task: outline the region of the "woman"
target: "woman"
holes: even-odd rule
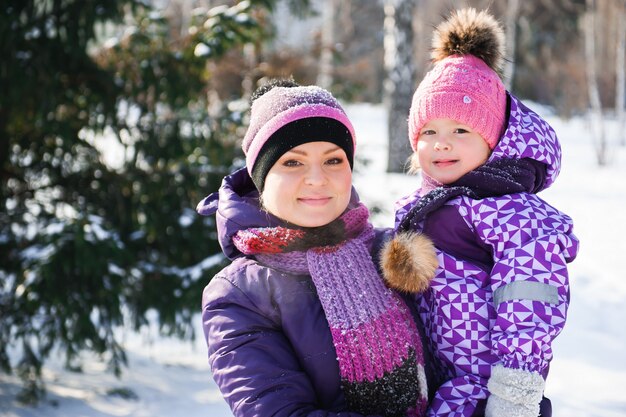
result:
[[[427,388],[420,330],[410,309],[403,299],[383,284],[372,257],[386,234],[374,231],[368,220],[368,210],[360,202],[351,185],[355,138],[353,127],[340,105],[330,93],[316,86],[303,87],[289,81],[278,81],[262,87],[254,94],[249,128],[243,141],[246,167],[225,178],[219,193],[212,194],[199,204],[198,211],[204,215],[216,214],[218,232],[223,251],[233,262],[212,279],[203,294],[203,324],[213,376],[235,416],[351,416],[370,415],[393,416],[423,416],[427,405]],[[437,267],[430,241],[416,237],[421,244],[424,288]]]

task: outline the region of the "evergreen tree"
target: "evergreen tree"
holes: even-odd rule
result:
[[[129,322],[136,330],[147,323],[153,311],[163,334],[192,338],[191,317],[197,313],[201,291],[222,261],[211,218],[196,216],[193,208],[206,193],[217,189],[222,177],[238,163],[236,141],[242,136],[242,108],[223,106],[209,116],[207,109],[209,62],[218,60],[224,53],[247,42],[262,40],[269,31],[255,16],[255,9],[268,10],[274,2],[241,2],[237,6],[217,8],[197,17],[187,36],[172,37],[167,20],[138,0],[5,0],[0,7],[0,43],[3,53],[0,70],[0,366],[4,372],[17,372],[25,384],[20,400],[34,403],[45,393],[40,370],[54,347],[64,353],[68,366],[79,370],[78,353],[84,349],[100,353],[117,375],[127,360],[116,329]],[[96,28],[124,31],[102,45],[97,41]],[[112,146],[120,151],[113,163],[107,162]]]

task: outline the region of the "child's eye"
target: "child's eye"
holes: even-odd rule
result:
[[[425,130],[420,133],[420,135],[433,135],[437,133],[434,130],[430,129],[426,130]]]
[[[463,128],[458,128],[456,129],[455,129],[454,133],[460,134],[469,133],[469,131]]]

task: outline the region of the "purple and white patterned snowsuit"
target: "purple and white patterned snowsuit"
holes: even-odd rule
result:
[[[566,264],[574,259],[578,250],[578,240],[572,232],[572,220],[534,194],[518,193],[476,200],[463,196],[454,198],[420,222],[417,228],[432,238],[437,247],[439,267],[430,289],[418,297],[421,316],[436,357],[441,361],[447,381],[439,388],[431,404],[429,416],[468,417],[482,414],[488,394],[487,385],[493,365],[500,364],[506,367],[538,372],[545,378],[552,358],[552,342],[564,327],[569,300],[569,285]],[[547,173],[542,189],[552,185],[560,170],[561,149],[554,131],[548,124],[514,97],[510,96],[510,111],[507,129],[490,157],[490,161],[505,158],[532,158],[547,165]],[[420,197],[420,190],[397,202],[396,225]]]

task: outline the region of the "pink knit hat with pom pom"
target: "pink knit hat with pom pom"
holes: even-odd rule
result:
[[[506,90],[497,72],[502,62],[504,46],[504,37],[502,29],[492,16],[483,11],[479,12],[472,8],[458,10],[436,28],[433,39],[433,49],[432,56],[435,68],[428,72],[414,93],[408,121],[409,138],[412,149],[416,150],[420,130],[428,121],[439,118],[448,118],[467,125],[480,134],[492,150],[495,147],[504,128],[506,117]]]

